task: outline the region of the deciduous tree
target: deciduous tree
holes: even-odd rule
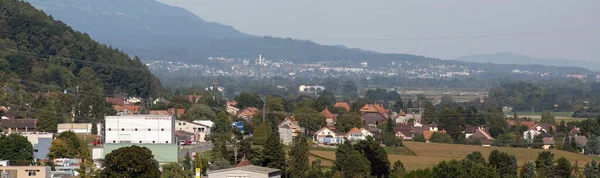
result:
[[[27,139],[27,138],[18,134],[12,134],[8,135],[0,135],[0,160],[9,160],[12,165],[20,166],[21,165],[28,165],[32,162],[34,158],[33,153],[33,147],[31,143]]]
[[[104,167],[101,174],[101,177],[159,177],[160,175],[158,162],[154,158],[152,152],[148,148],[136,146],[123,147],[115,150],[105,156]]]

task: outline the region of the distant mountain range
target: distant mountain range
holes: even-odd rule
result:
[[[561,67],[564,66],[568,66],[585,68],[594,71],[600,71],[600,62],[587,61],[564,59],[550,59],[538,58],[522,55],[511,53],[503,52],[501,53],[472,55],[455,58],[454,60],[469,62],[485,63],[500,64],[517,64],[522,65],[535,64],[553,66]]]
[[[357,49],[353,49],[338,45],[321,45],[311,41],[286,38],[262,37],[242,33],[229,26],[205,21],[185,9],[166,5],[154,0],[26,0],[31,4],[76,29],[89,34],[93,38],[104,43],[123,50],[132,55],[137,55],[146,60],[175,61],[190,63],[206,63],[209,57],[252,58],[257,58],[260,53],[269,60],[276,60],[283,59],[297,63],[332,62],[356,65],[360,62],[369,62],[369,68],[388,67],[393,64],[405,63],[402,68],[420,69],[443,65],[454,66],[463,66],[473,70],[480,70],[489,72],[488,76],[503,76],[515,69],[533,72],[554,72],[558,75],[566,73],[572,73],[593,74],[589,70],[572,67],[555,67],[536,65],[510,65],[484,64],[451,60],[443,60],[421,56],[406,54],[387,54]]]

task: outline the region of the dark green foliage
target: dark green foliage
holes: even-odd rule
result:
[[[393,174],[394,174],[398,176],[404,176],[402,175],[406,174],[406,170],[403,163],[399,160],[395,162],[394,163],[391,171],[392,173]]]
[[[562,157],[556,160],[556,165],[553,169],[553,172],[555,176],[565,178],[569,178],[571,174],[572,170],[571,169],[571,165],[569,161],[566,158]]]
[[[211,107],[205,104],[195,104],[190,107],[190,108],[186,110],[185,114],[180,118],[183,120],[191,121],[194,120],[213,120],[216,116],[216,114]]]
[[[402,146],[402,139],[395,136],[395,132],[394,130],[395,126],[395,122],[390,117],[386,122],[384,130],[381,136],[381,140],[384,145],[389,146]]]
[[[452,139],[450,135],[446,133],[442,132],[434,132],[431,137],[430,140],[430,142],[439,143],[452,143]]]
[[[394,111],[398,112],[399,114],[402,111],[406,111],[406,108],[404,107],[404,103],[401,96],[398,96],[395,101],[394,106],[393,104]]]
[[[554,125],[556,124],[555,118],[549,111],[546,111],[542,112],[540,123],[548,123]]]
[[[182,170],[180,165],[176,163],[169,163],[164,165],[163,166],[163,170],[160,177],[163,178],[187,178],[191,177],[189,170]]]
[[[588,138],[588,141],[585,146],[585,154],[594,155],[599,155],[600,153],[600,137],[598,137],[594,135],[590,135]]]
[[[332,103],[330,102],[330,98],[329,98],[325,96],[320,96],[314,101],[313,106],[312,108],[318,111],[321,111],[329,107],[332,107]]]
[[[191,172],[189,171],[193,170],[193,169],[192,165],[193,166],[190,154],[190,152],[187,152],[185,156],[183,162],[182,160],[183,167],[186,172]]]
[[[419,134],[415,135],[412,139],[414,140],[412,141],[422,142],[426,142],[425,138],[423,134]]]
[[[272,130],[271,131],[271,126],[266,122],[262,122],[261,124],[254,128],[252,142],[257,145],[265,145],[266,142],[268,138],[271,134]]]
[[[323,171],[323,167],[321,165],[321,161],[322,160],[318,159],[311,162],[311,166],[309,169],[306,177],[312,178],[319,177],[327,177]]]
[[[294,138],[292,143],[290,152],[288,153],[290,158],[289,160],[288,167],[289,173],[288,173],[290,177],[296,177],[301,178],[308,177],[307,173],[309,170],[309,161],[308,157],[309,155],[307,142],[306,137],[300,135]]]
[[[587,178],[593,178],[600,177],[600,170],[598,166],[597,161],[594,159],[592,159],[591,163],[586,164],[584,168],[584,176]]]
[[[424,112],[422,118],[423,122],[426,124],[436,123],[438,122],[437,117],[437,113],[436,109],[432,103],[430,102],[426,102],[424,106]],[[408,108],[411,104],[411,100],[409,100],[409,105],[407,106]]]
[[[73,158],[88,159],[92,159],[86,143],[80,140],[74,132],[68,131],[57,135],[56,139],[53,141],[49,151],[50,151],[47,156],[52,159],[57,158]]]
[[[536,160],[535,161],[535,166],[537,175],[540,176],[547,177],[553,175],[553,167],[554,159],[553,161],[554,155],[554,154],[548,151],[542,151],[544,152],[540,152]]]
[[[479,164],[481,163],[477,164],[476,164],[469,168],[464,168],[465,174],[464,172],[464,177],[467,178],[480,178],[484,177],[489,178],[500,178],[501,176],[497,171],[497,170],[492,167],[486,166],[483,164]],[[509,177],[511,176],[506,176]]]
[[[16,134],[12,134],[8,135],[0,135],[0,160],[10,160],[11,165],[20,166],[25,166],[31,164],[34,158],[33,155],[33,148],[32,144],[28,141],[26,137]]]
[[[339,146],[336,152],[336,159],[334,163],[335,169],[339,171],[344,172],[344,177],[351,178],[356,176],[360,177],[370,175],[371,171],[370,161],[366,158],[358,151],[348,142],[346,142]]]
[[[390,163],[387,154],[381,145],[371,137],[367,137],[367,139],[359,142],[355,144],[355,148],[363,154],[363,156],[369,160],[371,168],[371,175],[378,177],[388,177],[390,174]]]
[[[235,97],[235,101],[237,101],[237,107],[241,109],[244,109],[248,107],[262,108],[262,102],[259,95],[257,94],[253,94],[245,92],[241,92],[238,96]]]
[[[463,177],[464,174],[463,169],[461,165],[458,161],[454,160],[450,160],[452,161],[443,161],[439,163],[439,164],[432,168],[432,177],[435,178],[442,178],[459,177]]]
[[[53,133],[57,132],[57,125],[59,122],[59,118],[57,113],[56,111],[55,104],[52,100],[33,117],[36,119],[38,119],[37,128],[38,131],[44,132],[48,132]]]
[[[522,166],[520,173],[520,177],[523,178],[535,178],[536,173],[535,172],[535,167],[533,163],[529,161]]]
[[[360,120],[360,115],[356,113],[352,112],[348,112],[346,113],[342,113],[342,114],[338,116],[338,118],[335,124],[335,126],[337,130],[342,132],[346,132],[355,127],[360,128],[363,126],[363,125]]]
[[[337,102],[335,94],[333,92],[332,93],[330,89],[325,89],[327,90],[324,90],[320,93],[320,97],[328,98],[327,99],[330,104]]]
[[[300,126],[306,129],[309,133],[313,133],[318,130],[325,126],[326,126],[326,121],[324,117],[317,111],[313,109],[309,108],[298,108],[294,113],[294,115]]]
[[[98,73],[99,82],[93,84],[104,89],[105,94],[111,93],[115,90],[134,94],[142,97],[155,96],[160,92],[160,84],[157,78],[153,76],[144,64],[136,56],[133,60],[123,52],[93,41],[87,34],[74,31],[64,23],[56,21],[27,3],[20,1],[9,0],[0,2],[0,7],[7,7],[0,9],[0,24],[3,32],[0,36],[0,40],[12,45],[3,45],[4,48],[0,54],[0,58],[5,58],[10,65],[10,70],[15,73],[18,78],[30,81],[26,85],[33,88],[38,88],[45,85],[53,85],[74,92],[73,74],[88,66]],[[81,90],[91,92],[91,90]]]
[[[264,158],[262,161],[262,166],[264,166],[272,168],[282,169],[283,170],[286,166],[286,157],[285,153],[283,149],[283,145],[280,141],[280,140],[279,136],[277,132],[272,132],[270,136],[268,138],[265,145],[264,144],[264,149],[262,154]]]
[[[569,132],[569,131],[564,120],[561,120],[561,121],[557,129],[558,134],[559,133],[563,133],[568,134]]]
[[[462,161],[463,167],[467,169],[471,167],[472,165],[479,164],[486,165],[488,164],[483,157],[480,152],[472,152],[472,153],[466,156]]]
[[[419,169],[407,172],[403,177],[404,178],[420,178],[433,177],[431,169],[427,168],[425,169]]]
[[[502,177],[516,177],[518,168],[517,161],[514,155],[510,155],[510,154],[504,152],[500,152],[497,150],[493,150],[490,154],[489,159],[488,159],[490,167],[491,167],[495,168]]]
[[[104,168],[101,173],[101,177],[145,177],[152,178],[159,177],[160,175],[158,162],[153,158],[153,154],[148,148],[136,146],[123,147],[115,150],[105,156],[104,164]]]
[[[493,144],[494,146],[498,146],[503,147],[510,146],[515,143],[516,139],[514,133],[511,132],[511,133],[500,134],[494,141]]]

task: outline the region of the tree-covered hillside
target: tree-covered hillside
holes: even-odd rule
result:
[[[91,83],[95,89],[85,92],[99,92],[103,94],[116,92],[124,92],[143,97],[157,95],[160,89],[160,82],[137,57],[132,58],[120,50],[98,43],[90,38],[88,34],[75,31],[67,25],[36,9],[28,3],[15,0],[1,0],[0,5],[0,71],[0,83],[10,86],[13,90],[24,89],[29,92],[40,91],[64,91],[75,92],[78,88],[83,91],[85,85],[94,80],[86,80],[84,74],[92,74],[99,80],[95,83]]]

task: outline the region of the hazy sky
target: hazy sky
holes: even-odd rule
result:
[[[299,39],[307,39],[323,44],[340,44],[345,46],[390,53],[407,53],[447,59],[472,54],[503,52],[511,52],[545,58],[564,58],[600,61],[600,0],[579,0],[575,1],[553,0],[505,0],[495,1],[471,0],[333,0],[157,0],[170,5],[184,7],[205,20],[229,25],[245,33],[263,36],[288,37]]]

